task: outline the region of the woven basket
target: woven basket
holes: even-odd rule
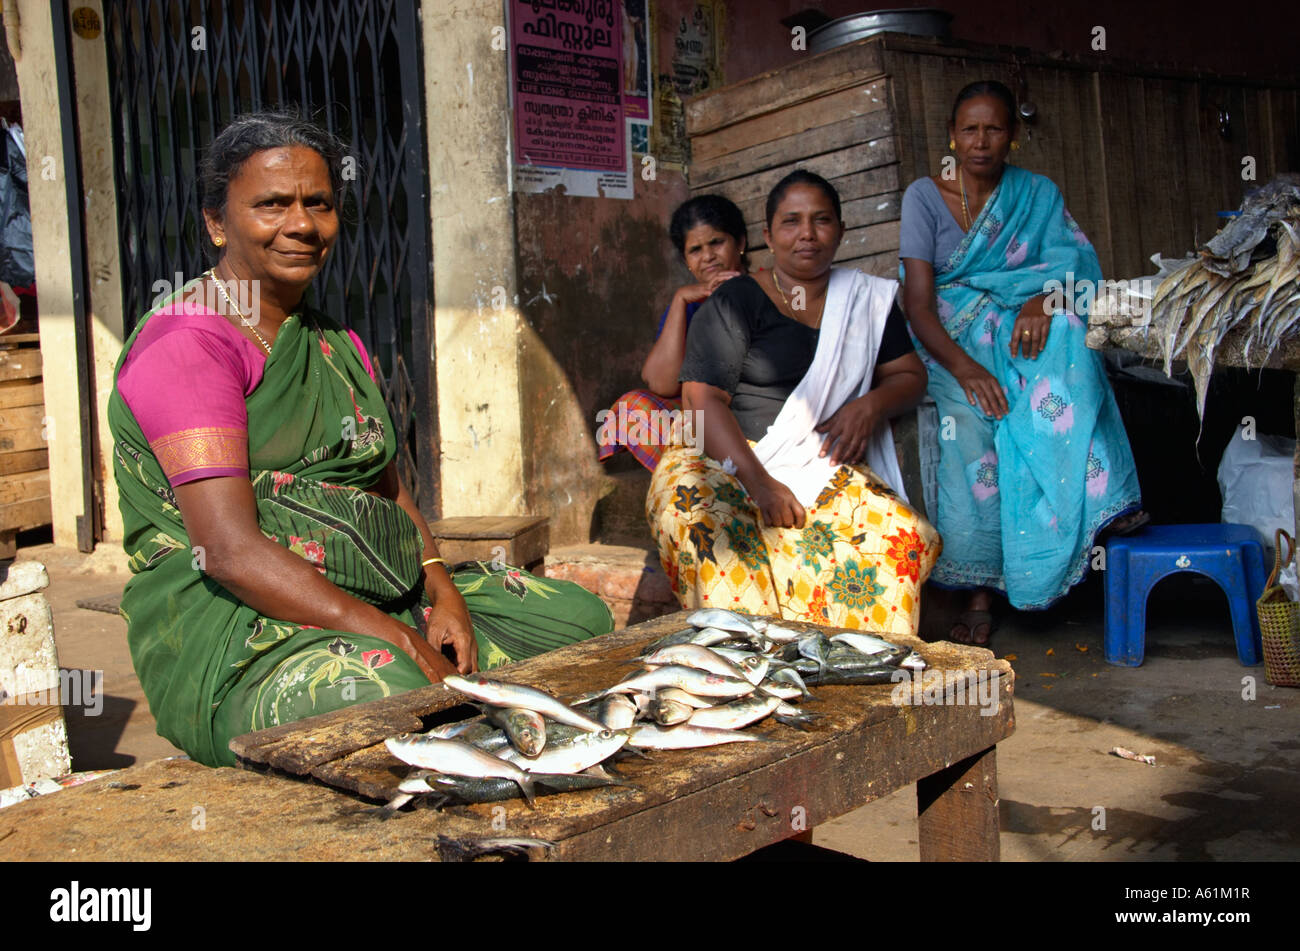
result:
[[[1260,627],[1267,682],[1275,686],[1300,687],[1300,604],[1289,600],[1285,591],[1277,582],[1279,574],[1284,566],[1290,563],[1295,553],[1295,543],[1284,530],[1277,530],[1274,565],[1264,592],[1256,604]],[[1286,545],[1286,557],[1282,555],[1284,541]]]

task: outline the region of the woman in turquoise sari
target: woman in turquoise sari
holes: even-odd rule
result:
[[[1016,129],[1015,99],[1002,83],[986,82],[968,85],[958,96],[950,122],[951,146],[957,161],[951,175],[920,179],[906,190],[902,208],[901,266],[907,315],[929,373],[928,391],[937,403],[941,426],[937,524],[945,546],[930,581],[972,592],[966,610],[952,629],[953,640],[985,644],[992,629],[992,592],[1002,592],[1016,609],[1041,609],[1051,604],[1083,578],[1099,531],[1132,531],[1145,521],[1131,450],[1099,354],[1084,345],[1087,306],[1102,277],[1095,251],[1065,207],[1060,191],[1046,178],[1007,164]]]
[[[108,409],[126,547],[133,573],[122,599],[132,659],[161,735],[205,765],[234,764],[228,741],[239,735],[427,685],[457,671],[466,673],[530,656],[612,630],[611,614],[599,599],[569,582],[538,579],[516,569],[454,571],[439,555],[428,526],[396,474],[396,439],[368,354],[355,334],[301,302],[338,236],[343,148],[331,135],[291,115],[257,114],[237,118],[211,145],[200,172],[205,229],[217,264],[146,313],[123,349]]]

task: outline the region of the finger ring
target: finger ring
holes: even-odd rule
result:
[[[1027,329],[1026,329],[1022,331],[1022,336],[1027,337],[1031,336],[1031,331]]]

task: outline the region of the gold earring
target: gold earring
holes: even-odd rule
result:
[[[1013,141],[1010,146],[1011,150],[1019,150],[1021,144],[1017,141]]]
[[[219,236],[213,239],[213,244],[217,247],[223,246],[224,242],[224,238]]]
[[[955,141],[951,138],[948,145],[949,150],[955,150]]]

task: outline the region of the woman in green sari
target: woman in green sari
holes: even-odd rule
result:
[[[612,630],[612,616],[600,600],[572,583],[535,578],[516,569],[449,572],[423,517],[396,475],[396,437],[366,353],[356,335],[301,302],[338,235],[343,148],[329,133],[293,116],[262,113],[238,118],[215,139],[199,172],[206,234],[219,258],[215,266],[146,313],[123,349],[107,414],[115,445],[114,464],[132,572],[122,601],[132,658],[161,734],[203,764],[234,764],[227,744],[234,736],[423,686],[458,671],[466,673],[527,657]]]

